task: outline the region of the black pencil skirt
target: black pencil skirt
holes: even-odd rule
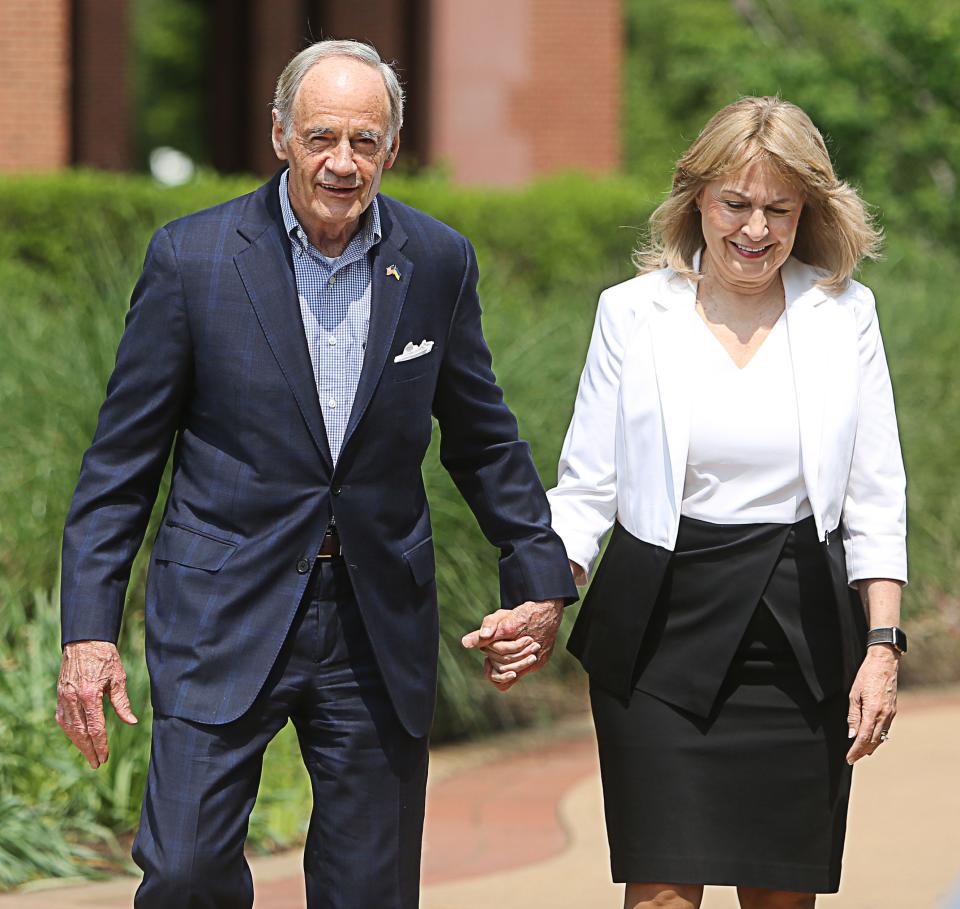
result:
[[[658,688],[656,695],[642,689],[642,678],[628,701],[591,683],[591,700],[599,747],[607,828],[614,881],[732,885],[817,893],[835,892],[839,885],[851,772],[844,758],[848,749],[846,692],[841,689],[818,701],[813,694],[780,623],[761,598],[747,614],[751,616],[709,715],[702,716],[671,703]],[[709,572],[709,559],[678,559],[675,570]],[[783,570],[783,554],[774,553],[772,571]],[[666,602],[657,607],[683,609],[686,604]],[[689,585],[675,584],[672,589],[689,589]]]

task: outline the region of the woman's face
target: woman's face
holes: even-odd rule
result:
[[[708,183],[697,196],[706,248],[701,268],[728,289],[744,292],[759,292],[773,281],[792,250],[804,201],[800,192],[782,179],[769,167],[757,161],[733,176]]]

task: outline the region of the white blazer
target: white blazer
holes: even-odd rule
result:
[[[633,536],[673,551],[676,543],[689,443],[691,404],[696,391],[689,381],[696,285],[667,268],[629,280],[603,291],[572,418],[561,453],[558,485],[548,493],[554,529],[565,543],[569,558],[590,571],[598,554],[601,539],[615,519]],[[844,292],[833,296],[815,285],[823,274],[791,257],[782,268],[788,334],[796,388],[803,478],[821,540],[841,525],[849,583],[866,578],[907,579],[905,478],[891,386],[872,291],[853,280]]]

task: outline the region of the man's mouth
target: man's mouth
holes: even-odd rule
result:
[[[730,241],[731,245],[735,248],[737,252],[741,257],[749,259],[757,259],[761,258],[772,248],[772,244],[757,246],[752,246],[739,243],[735,241]]]
[[[320,187],[323,191],[335,196],[342,197],[347,197],[355,193],[359,187],[358,185],[348,186],[343,186],[334,184],[320,183]]]

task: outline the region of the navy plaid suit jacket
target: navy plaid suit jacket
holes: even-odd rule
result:
[[[406,729],[418,737],[428,732],[435,702],[438,625],[431,526],[420,470],[436,415],[441,431],[441,458],[490,541],[499,548],[502,603],[507,609],[529,599],[576,598],[562,543],[549,527],[548,505],[525,442],[518,440],[516,421],[502,400],[482,334],[474,252],[465,238],[424,214],[381,195],[383,238],[374,253],[371,322],[362,374],[340,457],[332,466],[302,323],[278,199],[279,174],[254,193],[171,223],[154,235],[132,301],[92,445],[86,453],[64,531],[61,609],[63,642],[117,639],[132,560],[140,546],[172,444],[173,483],[153,549],[146,595],[147,654],[154,707],[160,713],[211,724],[229,723],[248,710],[278,655],[308,581],[309,570],[331,516],[335,516],[356,597],[391,697]],[[430,355],[396,363],[407,341],[434,340]]]

